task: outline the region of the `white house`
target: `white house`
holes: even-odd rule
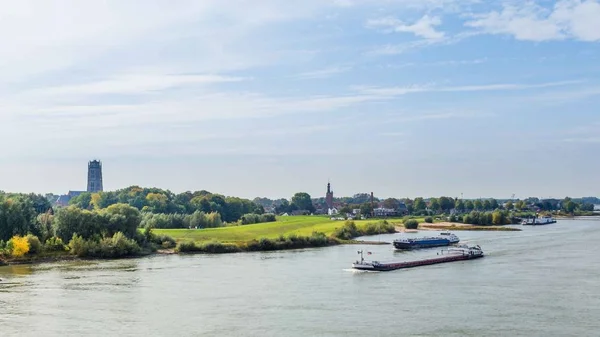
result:
[[[339,213],[337,209],[335,208],[329,208],[328,211],[328,215],[337,215]]]

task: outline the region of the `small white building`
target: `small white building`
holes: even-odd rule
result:
[[[328,215],[337,215],[339,213],[337,209],[335,208],[329,208],[328,211]]]

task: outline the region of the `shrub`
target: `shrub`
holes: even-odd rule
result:
[[[194,242],[192,241],[183,241],[178,243],[175,249],[176,252],[191,252],[196,251],[196,246]]]
[[[155,242],[159,244],[161,247],[166,249],[173,248],[176,246],[176,241],[172,237],[165,235],[160,235],[159,237],[158,235]]]
[[[64,244],[64,243],[61,238],[56,237],[52,237],[45,241],[44,248],[47,251],[63,251],[67,250],[67,248]]]
[[[361,234],[358,230],[354,221],[349,220],[345,222],[345,223],[341,228],[337,228],[332,234],[333,237],[343,240],[349,240],[353,238],[361,235]]]
[[[140,246],[132,239],[127,238],[122,232],[117,232],[111,237],[102,238],[98,241],[95,239],[86,240],[75,234],[69,243],[71,253],[80,257],[91,257],[114,258],[139,254],[141,250]]]
[[[203,244],[196,248],[199,248],[199,251],[207,253],[232,253],[241,251],[241,250],[237,245],[228,243],[223,243],[216,241],[212,241]]]
[[[425,222],[428,223],[433,223],[433,218],[430,216],[426,216],[424,219]]]
[[[259,223],[272,222],[276,221],[276,218],[274,214],[270,214],[270,213],[260,215],[258,214],[250,213],[242,216],[239,222],[243,225]]]
[[[457,222],[457,218],[453,213],[452,215],[450,215],[449,219],[448,217],[449,222]]]
[[[417,229],[419,224],[420,223],[416,220],[414,219],[410,219],[405,222],[404,223],[404,227],[407,229]]]
[[[26,237],[27,240],[29,245],[29,254],[37,254],[41,252],[42,250],[42,245],[38,237],[34,235],[30,234],[29,233]]]
[[[361,233],[361,235],[373,235],[385,233],[394,233],[395,231],[395,227],[393,224],[389,224],[387,221],[383,220],[384,221],[379,221],[375,223],[367,223],[363,229],[358,231],[362,232]]]
[[[17,235],[11,238],[7,244],[7,248],[10,252],[10,254],[14,257],[21,257],[28,253],[30,248],[29,243],[26,237],[22,237]]]

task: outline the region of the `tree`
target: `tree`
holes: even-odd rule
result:
[[[0,193],[0,240],[8,240],[15,235],[23,236],[32,231],[35,231],[34,223],[37,215],[33,206],[31,199],[25,195],[13,195],[6,197]]]
[[[514,207],[513,202],[509,200],[506,204],[505,207],[507,210],[511,210],[515,208]]]
[[[454,208],[455,204],[454,200],[451,198],[442,196],[442,197],[439,198],[439,201],[441,209],[446,212]]]
[[[280,204],[275,207],[275,212],[278,214],[289,212],[289,209],[290,205],[288,201],[289,200],[283,199]]]
[[[69,205],[73,205],[79,208],[84,209],[89,209],[90,207],[91,197],[92,193],[86,192],[84,192],[75,197],[71,198],[69,201]]]
[[[364,202],[360,207],[360,211],[361,215],[372,215],[373,213],[373,207],[371,203],[369,202]]]
[[[299,210],[307,210],[311,212],[312,212],[316,211],[312,203],[312,200],[309,194],[304,192],[297,192],[292,198],[292,204],[296,206]]]
[[[484,210],[488,210],[492,209],[490,201],[486,199],[487,200],[484,200],[483,204],[483,208]]]
[[[472,201],[471,200],[467,200],[466,202],[465,200],[464,206],[465,204],[465,209],[470,211],[474,209],[475,209],[475,207]]]
[[[493,210],[498,209],[499,207],[499,205],[496,199],[491,199],[490,202],[490,209]]]
[[[441,206],[439,200],[435,198],[431,198],[429,204],[429,208],[436,212],[438,212],[440,209],[441,211]]]
[[[477,199],[476,201],[475,199],[474,205],[474,209],[477,210],[482,210],[483,208],[483,202],[482,204],[481,200]]]
[[[426,205],[422,197],[415,198],[413,205],[414,210],[418,212],[426,209]]]
[[[19,236],[17,235],[18,236],[13,236],[9,242],[8,242],[7,246],[11,252],[12,257],[21,257],[28,253],[29,251],[29,243],[26,237]]]
[[[60,208],[55,217],[55,228],[56,236],[61,238],[65,242],[69,241],[75,233],[81,236],[85,239],[88,239],[96,235],[101,235],[102,231],[102,220],[99,214],[88,210],[84,210],[72,205],[61,209]]]
[[[384,208],[393,209],[398,209],[400,204],[400,201],[394,198],[388,198],[383,201],[383,206]]]
[[[573,213],[576,209],[577,208],[577,204],[574,202],[570,200],[569,201],[568,200],[564,206],[565,211],[568,213]]]
[[[106,228],[107,233],[104,235],[111,237],[118,232],[121,232],[125,235],[130,238],[134,237],[141,221],[141,215],[138,209],[127,204],[119,203],[107,207],[104,213],[107,217]]]
[[[461,211],[461,212],[465,210],[465,204],[462,199],[457,199],[454,204],[454,208],[459,211]]]
[[[515,204],[515,208],[519,211],[521,211],[526,208],[526,205],[524,201],[523,200],[520,200]]]

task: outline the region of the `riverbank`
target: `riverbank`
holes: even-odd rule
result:
[[[338,220],[332,220],[328,217],[312,216],[297,216],[292,217],[278,217],[278,221],[274,222],[240,226],[204,229],[153,229],[154,235],[170,235],[177,243],[177,249],[160,249],[156,252],[130,256],[129,258],[142,257],[155,254],[199,253],[211,254],[296,249],[331,246],[345,244],[366,244],[371,245],[390,244],[386,242],[364,241],[354,240],[355,237],[386,233],[401,232],[416,232],[404,228],[401,219],[387,219],[385,223],[375,219],[353,221],[355,229],[348,231],[346,227],[346,221]],[[432,231],[446,230],[461,231],[520,231],[521,229],[503,226],[480,226],[458,223],[445,222],[425,223],[421,222],[417,230]],[[87,260],[97,260],[97,258],[80,258],[65,252],[50,254],[45,254],[6,259],[4,263],[13,264],[31,264],[80,259]]]

